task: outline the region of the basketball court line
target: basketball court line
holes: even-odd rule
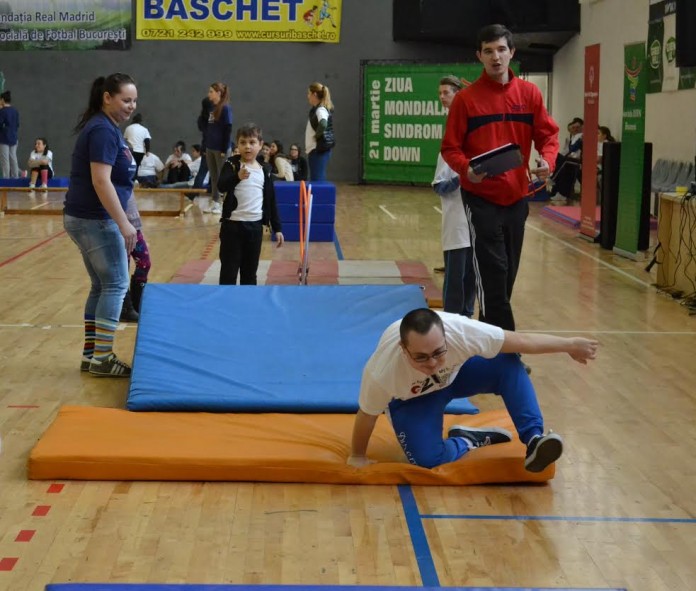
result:
[[[572,245],[567,241],[551,234],[528,222],[525,227],[531,229],[544,236],[562,244],[567,248],[579,254],[595,261],[600,265],[605,267],[642,286],[648,288],[656,288],[650,283],[642,280],[636,277],[612,264],[602,260],[597,256],[586,252]]]
[[[381,210],[393,220],[395,220],[398,218],[390,212],[384,205],[379,205],[379,209]]]
[[[50,237],[39,242],[33,246],[28,248],[13,256],[5,260],[0,262],[0,267],[7,265],[15,261],[46,244],[59,237],[63,236],[67,231],[63,230]]]
[[[585,522],[608,523],[614,522],[627,523],[643,523],[658,524],[662,523],[675,524],[696,524],[696,519],[690,518],[664,518],[642,517],[614,517],[592,516],[535,516],[513,515],[468,515],[446,514],[419,514],[420,519],[444,519],[467,520],[498,521],[541,521],[572,522]]]

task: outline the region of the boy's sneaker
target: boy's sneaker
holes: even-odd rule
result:
[[[561,457],[563,450],[563,441],[561,436],[549,430],[548,434],[535,436],[527,445],[527,449],[525,463],[525,470],[532,472],[541,472]]]
[[[89,373],[97,377],[120,377],[129,378],[131,375],[131,367],[127,364],[121,361],[113,353],[103,361],[92,358],[89,368]]]
[[[90,366],[92,359],[91,357],[88,357],[84,355],[83,354],[80,367],[80,371],[85,372],[89,372]]]
[[[448,437],[457,437],[465,439],[469,445],[471,449],[502,443],[506,443],[512,441],[512,436],[510,432],[502,428],[494,427],[477,428],[459,425],[453,425],[448,432]]]

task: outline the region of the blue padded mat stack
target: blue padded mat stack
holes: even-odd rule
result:
[[[312,187],[313,201],[310,228],[310,241],[329,242],[334,241],[334,229],[336,205],[336,188],[333,183],[315,181],[310,183]],[[299,241],[299,204],[300,182],[274,182],[279,215],[281,220],[285,241]]]
[[[143,296],[127,409],[137,411],[286,412],[351,413],[356,411],[362,370],[385,328],[412,309],[427,306],[421,289],[414,285],[296,286],[217,286],[188,284],[148,284]],[[478,411],[466,400],[458,400],[449,412],[470,413]]]

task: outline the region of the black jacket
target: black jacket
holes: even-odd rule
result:
[[[231,214],[236,208],[238,203],[234,191],[240,180],[238,175],[241,164],[241,156],[235,155],[226,160],[221,171],[218,182],[218,188],[220,192],[226,193],[222,208],[222,214],[221,221],[229,219]],[[262,213],[262,224],[270,226],[273,233],[282,232],[282,228],[277,208],[274,185],[271,175],[271,166],[265,163],[262,166],[264,178]]]

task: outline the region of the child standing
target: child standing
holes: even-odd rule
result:
[[[284,239],[278,214],[270,165],[266,163],[262,164],[256,160],[262,145],[262,130],[252,122],[239,128],[236,135],[237,146],[240,154],[230,157],[223,165],[218,184],[219,191],[226,193],[222,208],[220,236],[220,255],[221,267],[219,284],[224,285],[236,285],[238,273],[240,277],[240,285],[257,285],[256,275],[260,257],[264,225],[269,225],[277,240],[277,247],[282,247]]]

